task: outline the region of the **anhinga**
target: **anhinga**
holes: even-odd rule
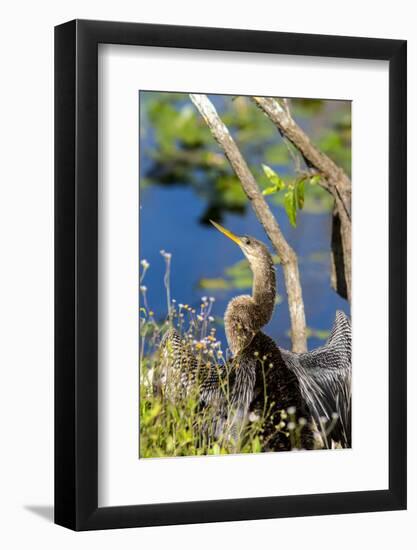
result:
[[[218,409],[217,436],[227,426],[237,439],[251,412],[258,415],[267,409],[272,412],[267,418],[263,432],[264,450],[287,450],[291,448],[290,440],[285,432],[276,428],[280,419],[278,411],[291,409],[293,419],[300,427],[300,446],[305,449],[314,448],[314,421],[326,446],[335,440],[343,447],[349,447],[351,443],[350,423],[351,393],[351,330],[349,318],[341,312],[337,312],[333,330],[325,346],[309,352],[298,354],[279,348],[274,341],[260,330],[271,320],[275,304],[276,292],[275,269],[271,255],[265,244],[250,236],[239,237],[215,222],[211,222],[216,228],[239,246],[249,263],[253,276],[252,295],[237,296],[229,302],[224,316],[226,337],[234,358],[227,369],[227,384],[231,391],[227,406],[222,398],[220,374],[213,369],[209,370],[201,378],[196,358],[187,342],[172,328],[163,338],[162,349],[170,348],[168,367],[171,374],[176,373],[183,387],[187,388],[190,382],[194,383],[199,372],[198,381],[202,403],[215,403]]]

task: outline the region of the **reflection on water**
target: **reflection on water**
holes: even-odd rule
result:
[[[237,246],[220,235],[213,227],[201,225],[199,221],[206,205],[190,188],[176,185],[164,187],[153,185],[140,190],[140,259],[146,259],[151,264],[146,276],[149,304],[158,320],[166,317],[166,298],[163,279],[166,266],[159,250],[163,249],[172,254],[171,296],[179,302],[195,306],[199,305],[201,296],[209,294],[207,290],[199,288],[199,281],[203,278],[221,277],[225,268],[242,259],[243,255]],[[287,239],[298,255],[302,287],[308,326],[320,330],[330,330],[337,308],[349,313],[349,304],[337,295],[330,286],[330,239],[331,225],[329,213],[319,214],[300,213],[296,230],[292,228],[282,207],[274,206],[273,211]],[[285,301],[276,306],[273,318],[265,330],[281,347],[291,348],[288,332],[290,325],[282,271],[279,265],[277,269],[278,291]],[[228,228],[238,234],[249,234],[267,243],[267,237],[252,211],[249,207],[244,215],[228,214],[222,222]],[[222,317],[230,297],[247,292],[222,290],[209,293],[216,298],[214,316]],[[309,349],[322,345],[324,341],[312,336],[308,341]],[[223,327],[217,328],[225,350],[226,346]]]

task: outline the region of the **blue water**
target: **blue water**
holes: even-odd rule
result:
[[[211,295],[215,297],[213,316],[223,317],[228,301],[240,291],[207,291],[198,287],[200,278],[222,277],[225,268],[244,258],[240,249],[213,228],[199,224],[199,220],[207,204],[188,187],[178,185],[166,186],[151,185],[140,191],[140,257],[151,263],[144,282],[148,289],[148,302],[157,319],[165,318],[167,311],[164,283],[165,263],[160,253],[161,248],[172,254],[171,297],[183,303],[198,307],[202,295]],[[330,331],[337,308],[349,313],[349,304],[330,288],[330,250],[331,220],[330,214],[311,214],[301,211],[298,216],[297,228],[291,228],[283,207],[272,207],[285,236],[298,255],[300,272],[307,321],[308,327]],[[282,347],[291,348],[291,343],[288,334],[290,326],[282,269],[277,266],[278,291],[285,300],[276,306],[273,318],[265,330]],[[269,241],[249,206],[245,215],[227,214],[221,224],[238,234],[249,234],[265,242]],[[309,350],[321,345],[324,341],[313,337],[308,340]],[[223,327],[218,327],[218,336],[226,350],[226,344]],[[318,257],[319,261],[311,259],[311,253]]]

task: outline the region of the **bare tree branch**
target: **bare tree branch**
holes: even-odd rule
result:
[[[307,351],[306,324],[303,300],[299,274],[297,256],[284,237],[277,222],[261,192],[255,179],[227,128],[220,118],[215,108],[206,95],[198,94],[190,94],[190,98],[204,119],[212,134],[223,150],[238,178],[259,220],[277,252],[282,263],[288,300],[291,324],[292,350],[296,352],[302,352]]]
[[[297,124],[292,117],[287,103],[282,107],[274,98],[252,97],[255,103],[277,127],[282,134],[298,149],[309,167],[314,168],[322,177],[318,183],[332,194],[335,200],[336,216],[340,225],[340,241],[343,250],[339,251],[337,257],[334,253],[334,260],[338,258],[343,261],[344,280],[348,301],[351,297],[351,181],[344,171],[339,167],[326,155],[317,149],[311,142],[308,136]],[[332,242],[339,242],[335,237]],[[335,283],[338,288],[340,283]],[[335,271],[337,274],[337,265]]]

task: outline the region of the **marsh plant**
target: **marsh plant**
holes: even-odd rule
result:
[[[166,264],[164,281],[167,303],[166,319],[156,319],[148,300],[146,274],[151,265],[145,259],[141,260],[140,291],[140,380],[139,419],[140,423],[139,458],[209,455],[244,453],[258,453],[268,448],[268,438],[264,436],[264,428],[272,423],[275,430],[289,439],[292,450],[301,449],[301,432],[308,421],[304,418],[297,418],[294,406],[284,410],[268,399],[266,382],[264,388],[263,410],[249,413],[248,419],[237,431],[233,421],[234,413],[230,398],[233,369],[239,367],[226,349],[225,353],[217,336],[217,322],[214,315],[215,297],[202,296],[200,304],[196,307],[178,302],[171,297],[170,284],[172,254],[162,250],[161,255]],[[190,353],[181,358],[181,373],[186,376],[189,372],[192,382],[184,392],[183,378],[177,379],[169,367],[169,348],[162,351],[163,336],[173,327],[187,344]],[[207,406],[201,405],[201,386],[206,376],[213,376],[213,372],[218,381],[218,396]],[[271,367],[265,357],[255,356],[262,373]],[[320,434],[324,426],[317,428],[316,448],[322,448],[324,439]],[[220,410],[223,418],[230,419],[219,423]],[[327,425],[325,431],[330,432],[333,427]]]

